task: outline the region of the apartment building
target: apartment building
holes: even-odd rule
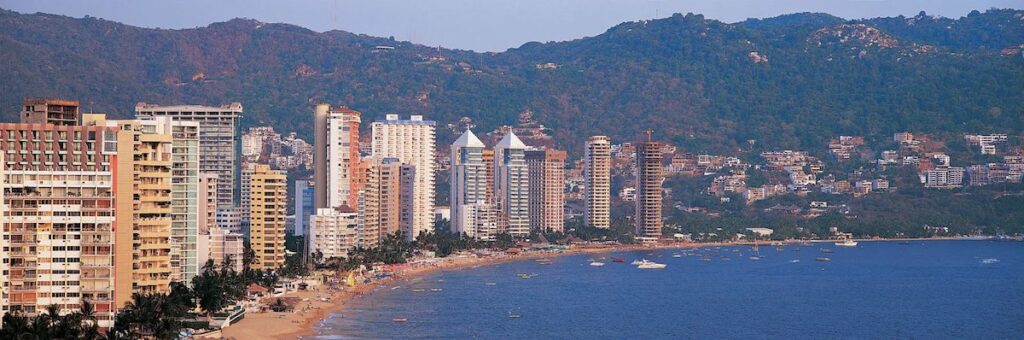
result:
[[[663,225],[662,214],[662,190],[661,186],[663,178],[661,163],[662,147],[660,143],[654,142],[648,137],[647,141],[638,143],[636,158],[636,180],[637,194],[635,218],[637,239],[643,242],[656,241],[661,235]]]
[[[564,151],[549,149],[542,150],[526,150],[525,155],[528,171],[528,179],[529,187],[528,191],[529,223],[531,230],[539,230],[562,231],[564,227],[564,220],[565,162],[568,154]]]
[[[528,201],[529,197],[528,168],[526,163],[525,154],[527,146],[510,130],[494,148],[495,196],[498,218],[498,228],[500,232],[506,232],[516,237],[524,237],[530,234]]]
[[[268,269],[275,270],[283,266],[285,259],[285,231],[287,186],[286,175],[283,171],[274,170],[263,164],[255,164],[253,170],[248,188],[250,197],[249,222],[249,236],[251,248],[256,256],[250,268],[261,270]]]
[[[199,146],[201,150],[199,162],[200,172],[217,174],[219,178],[218,183],[218,209],[227,209],[233,207],[237,202],[237,194],[234,187],[238,185],[239,149],[238,122],[244,112],[241,103],[234,102],[228,105],[219,106],[185,105],[177,105],[165,106],[143,103],[138,103],[135,108],[136,114],[138,118],[163,116],[171,118],[175,121],[194,121],[199,123]]]
[[[357,204],[358,194],[364,180],[361,165],[359,147],[359,128],[361,121],[361,113],[343,106],[334,109],[327,104],[318,104],[314,112],[314,134],[315,138],[314,159],[314,185],[315,195],[314,204],[315,208],[335,208],[343,206],[355,208]]]
[[[118,162],[117,170],[126,172],[125,177],[119,174],[115,187],[117,192],[116,211],[117,224],[116,255],[116,293],[127,301],[131,293],[150,294],[168,292],[175,265],[180,267],[182,255],[179,248],[172,245],[172,149],[172,121],[168,118],[156,118],[141,120],[107,120],[105,114],[87,114],[83,116],[83,126],[103,126],[119,129],[123,133],[128,133],[130,139],[118,139],[117,150],[119,155],[132,155],[131,163]],[[133,188],[129,192],[121,188]],[[120,241],[131,239],[130,243]]]
[[[610,217],[611,149],[610,137],[604,136],[592,136],[586,142],[584,160],[584,190],[585,208],[584,215],[586,224],[598,228],[610,228]]]
[[[388,114],[384,120],[379,120],[372,123],[372,156],[379,159],[388,158],[395,158],[405,164],[415,167],[415,176],[413,192],[413,203],[412,218],[407,225],[403,225],[403,234],[411,239],[423,232],[433,232],[433,216],[435,187],[435,130],[436,122],[427,120],[418,115],[413,115],[407,120],[402,120],[395,114]]]
[[[0,123],[0,148],[2,195],[0,222],[0,248],[3,259],[0,263],[0,315],[15,312],[33,316],[51,305],[57,305],[62,313],[79,310],[83,300],[92,301],[99,326],[112,327],[115,308],[125,301],[115,300],[115,238],[131,247],[131,234],[126,239],[114,234],[114,230],[125,225],[131,230],[130,205],[127,219],[115,220],[115,179],[120,175],[117,164],[131,165],[131,152],[118,154],[118,141],[129,141],[131,136],[113,128],[67,124],[69,117],[58,115],[57,124],[37,123]],[[28,115],[24,119],[34,121],[39,117]],[[130,203],[131,190],[124,191]]]
[[[341,208],[321,208],[316,210],[316,214],[312,216],[310,231],[313,251],[322,253],[323,258],[342,258],[347,257],[350,250],[360,245],[358,239],[359,218],[357,213],[348,207]]]
[[[471,130],[466,130],[451,146],[450,197],[450,204],[451,228],[452,232],[479,238],[474,231],[471,221],[466,219],[470,214],[471,205],[478,205],[489,204],[486,198],[487,192],[487,168],[491,165],[483,162],[483,153],[485,146],[475,135]]]

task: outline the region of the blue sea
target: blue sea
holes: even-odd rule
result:
[[[530,260],[444,272],[392,284],[352,301],[344,311],[330,315],[319,326],[317,339],[409,338],[452,339],[643,339],[715,338],[886,339],[1024,339],[1024,243],[984,241],[915,241],[905,245],[897,242],[862,242],[854,248],[837,247],[829,243],[787,246],[781,250],[766,246],[759,247],[760,260],[751,260],[754,251],[749,246],[628,252],[554,257],[549,266]],[[641,257],[668,265],[663,270],[642,270],[628,263]],[[589,266],[590,258],[606,262],[604,267]],[[612,257],[625,257],[625,263],[611,262]],[[519,278],[519,273],[537,274],[528,279]],[[395,324],[394,318],[407,318],[408,322]],[[817,262],[818,257],[829,257],[831,262]],[[823,253],[821,248],[833,249],[833,253]]]

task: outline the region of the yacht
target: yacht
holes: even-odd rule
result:
[[[837,246],[846,247],[854,247],[858,245],[857,241],[850,240],[848,239],[841,242],[839,242],[833,243]]]
[[[667,267],[667,265],[645,260],[643,260],[638,266],[639,269],[663,269]]]
[[[600,267],[605,265],[606,264],[602,262],[592,261],[594,262],[590,262],[590,266],[596,267]]]

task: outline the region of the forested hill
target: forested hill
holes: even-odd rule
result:
[[[563,42],[531,43],[498,54],[442,49],[339,31],[319,33],[296,26],[238,19],[193,29],[172,30],[140,28],[89,17],[80,19],[46,14],[21,14],[0,9],[0,110],[5,121],[15,120],[22,98],[54,96],[80,100],[86,108],[119,116],[131,115],[135,102],[220,104],[240,100],[246,108],[245,125],[266,124],[307,136],[314,102],[344,103],[364,113],[364,122],[388,113],[423,114],[438,121],[440,142],[450,142],[452,133],[446,126],[468,116],[481,132],[517,122],[520,112],[531,110],[536,121],[549,127],[561,147],[577,151],[586,135],[607,133],[616,139],[631,139],[647,128],[654,128],[656,138],[670,140],[691,151],[729,152],[756,140],[755,147],[821,149],[830,136],[847,133],[881,139],[903,129],[949,137],[965,132],[1002,132],[1020,135],[1024,128],[1024,10],[991,10],[954,19],[925,15],[851,21],[823,14],[796,14],[729,24],[690,14],[655,20],[622,23],[597,36]]]

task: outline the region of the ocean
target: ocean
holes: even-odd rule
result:
[[[432,274],[405,282],[398,282],[351,301],[345,309],[326,318],[319,326],[317,339],[412,338],[443,339],[580,339],[781,338],[846,339],[911,338],[934,339],[1024,339],[1024,243],[985,241],[914,241],[907,244],[888,242],[862,242],[852,249],[825,243],[808,246],[790,245],[782,249],[760,246],[760,260],[753,260],[750,246],[627,252],[552,257],[549,266],[530,260]],[[668,266],[660,270],[642,270],[629,263],[642,257]],[[591,266],[589,258],[607,263],[602,267]],[[612,262],[610,257],[623,257],[626,263]],[[829,257],[830,262],[815,261],[818,257]],[[833,249],[833,253],[823,253],[821,248]],[[518,274],[531,274],[527,280]],[[408,322],[392,321],[404,317]]]

